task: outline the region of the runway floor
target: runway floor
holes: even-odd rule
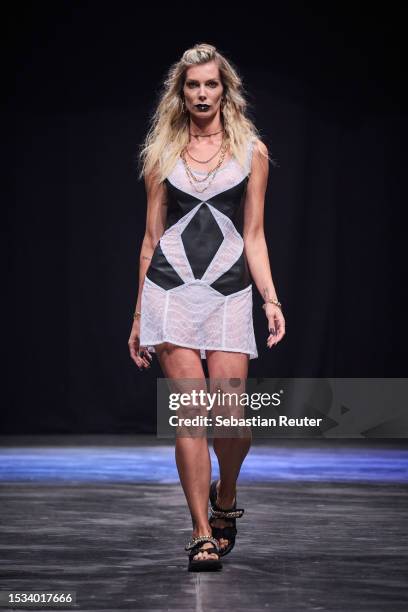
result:
[[[223,559],[223,570],[215,573],[188,573],[185,545],[191,535],[191,520],[174,463],[174,447],[150,437],[84,437],[0,438],[1,591],[76,592],[75,610],[142,610],[146,612],[179,611],[255,611],[294,612],[306,610],[341,611],[400,611],[408,609],[408,543],[407,539],[408,445],[405,441],[276,440],[254,444],[242,467],[238,489],[238,506],[246,508],[244,516],[237,521],[238,534],[235,549]],[[217,462],[212,448],[213,478],[218,476]]]

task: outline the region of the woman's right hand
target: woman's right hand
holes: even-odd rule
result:
[[[149,368],[152,360],[152,356],[149,351],[147,347],[140,347],[140,318],[133,319],[134,320],[130,336],[128,342],[130,356],[139,368],[140,371],[144,368]]]

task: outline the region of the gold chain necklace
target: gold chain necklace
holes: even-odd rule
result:
[[[203,137],[209,137],[215,135],[224,131],[224,129],[222,129],[214,133],[206,134],[193,134],[190,130],[189,135],[190,135],[196,138]]]
[[[220,151],[222,146],[223,146],[223,141],[222,141],[218,150],[217,150],[213,156],[212,156],[207,160],[198,160],[192,156],[190,152],[188,150],[186,146],[185,150],[186,152],[190,158],[199,163],[204,164],[208,163],[217,156]]]
[[[216,166],[206,174],[208,175],[202,179],[198,179],[193,173],[193,170],[189,166],[185,158],[184,151],[182,152],[181,156],[185,169],[188,179],[191,185],[196,192],[201,193],[208,189],[212,183],[217,173],[225,158],[226,153],[229,146],[225,143],[222,149],[222,152],[219,160]],[[194,183],[201,183],[209,179],[210,179],[208,185],[202,189],[198,189]]]
[[[216,166],[208,171],[206,176],[202,179],[197,178],[194,174],[194,169],[190,167],[185,157],[186,147],[183,149],[180,156],[183,161],[186,170],[197,183],[202,182],[209,178],[212,173],[218,169],[225,157],[228,147],[228,146],[224,139],[221,145],[221,154],[220,159]]]

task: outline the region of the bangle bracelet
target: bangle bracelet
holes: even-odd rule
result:
[[[135,311],[134,316],[133,314],[133,319],[135,319],[141,316],[142,313],[139,311]]]
[[[271,303],[281,308],[282,304],[276,299],[269,299],[265,301],[266,302],[262,305],[263,309],[267,303]]]

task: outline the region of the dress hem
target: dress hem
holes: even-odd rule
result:
[[[156,352],[154,346],[161,343],[168,342],[176,346],[195,349],[200,350],[201,359],[206,359],[206,350],[216,350],[226,352],[234,352],[248,354],[250,359],[258,358],[258,353],[248,350],[237,349],[215,346],[216,347],[208,346],[204,347],[182,343],[172,340],[168,338],[163,338],[162,340],[145,342],[140,341],[140,346],[148,348],[150,352]]]

